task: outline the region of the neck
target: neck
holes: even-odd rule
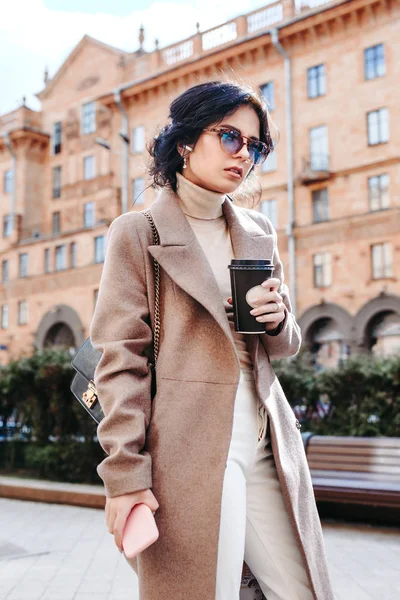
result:
[[[211,191],[203,188],[191,182],[178,172],[177,175],[177,194],[181,208],[186,215],[199,219],[207,220],[216,219],[223,215],[222,205],[225,199],[225,195],[218,192]]]

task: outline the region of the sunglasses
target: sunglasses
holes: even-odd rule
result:
[[[239,131],[227,128],[210,128],[208,129],[204,129],[205,132],[213,132],[217,133],[220,139],[220,144],[223,151],[230,155],[234,155],[238,153],[246,143],[250,159],[254,165],[260,165],[265,161],[271,150],[265,143],[242,135]]]

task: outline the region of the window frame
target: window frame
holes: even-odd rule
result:
[[[325,63],[321,63],[313,66],[307,69],[307,95],[308,99],[313,99],[327,95],[326,94],[326,72]],[[311,88],[311,83],[313,83],[316,91],[315,95],[310,93]]]
[[[61,212],[59,211],[53,211],[52,214],[52,233],[55,234],[59,234],[61,230]],[[55,223],[56,221],[57,223],[57,229],[54,227]]]
[[[56,272],[63,271],[67,269],[66,244],[60,244],[55,247],[55,256],[54,271]],[[61,266],[60,264],[61,261]]]
[[[57,199],[61,197],[62,181],[61,179],[62,175],[62,169],[61,165],[57,165],[52,168],[52,197],[53,199]]]
[[[367,134],[368,146],[375,146],[389,142],[390,138],[389,111],[387,107],[382,107],[367,112]],[[377,141],[371,141],[371,128],[376,125],[377,133]],[[386,122],[383,127],[383,132],[382,129],[382,114],[386,115]],[[370,122],[374,114],[377,116],[377,121],[374,125]],[[387,139],[382,139],[385,132],[387,135]]]
[[[20,325],[24,325],[28,324],[29,317],[28,310],[28,303],[26,299],[18,301],[17,318],[17,324]],[[25,320],[22,319],[22,316],[24,316]],[[24,308],[24,312],[23,314],[22,308]]]
[[[53,123],[52,140],[52,155],[56,155],[62,152],[62,121],[58,121]]]
[[[371,250],[371,272],[372,280],[389,279],[393,278],[393,247],[391,242],[379,242],[370,246]],[[376,265],[376,254],[378,250],[381,250],[380,263],[381,264]],[[389,254],[389,263],[384,262]],[[381,269],[381,271],[377,273],[377,269]]]
[[[90,201],[85,203],[84,202],[84,207],[83,224],[84,228],[90,228],[94,227],[95,223],[95,201]],[[89,224],[86,219],[87,219],[88,214],[92,216],[92,220]],[[92,210],[91,211],[87,211],[87,206],[92,206]]]
[[[9,238],[11,235],[11,215],[12,214],[8,213],[3,215],[3,233],[2,237],[5,238]]]
[[[3,259],[2,262],[2,271],[1,280],[2,284],[8,283],[9,281],[9,259]]]
[[[260,86],[260,93],[262,98],[265,102],[269,111],[272,112],[276,108],[275,101],[275,84],[273,80],[271,80],[261,85]],[[267,88],[268,92],[264,92],[264,88]]]
[[[321,223],[326,222],[330,220],[329,203],[329,192],[328,187],[323,187],[311,191],[312,209],[313,219],[313,223]],[[316,210],[317,200],[326,208],[326,214],[327,214],[326,218],[316,219]],[[324,193],[324,198],[316,198],[323,193]]]
[[[369,212],[375,212],[388,209],[390,206],[390,197],[389,193],[390,181],[390,177],[389,173],[381,173],[373,176],[369,176],[367,180],[368,192]],[[387,179],[386,180],[386,186],[383,186],[382,183],[383,178]],[[377,198],[377,206],[375,207],[372,205]],[[377,191],[376,197],[374,199],[374,191]],[[375,181],[378,183],[375,187],[373,184]]]
[[[89,101],[82,104],[81,111],[81,135],[88,135],[96,132],[96,101]]]
[[[28,277],[29,261],[29,254],[26,252],[21,252],[23,253],[19,253],[18,264],[18,274],[19,278],[24,278]]]
[[[332,253],[328,251],[324,251],[313,254],[313,283],[314,289],[318,289],[327,288],[332,286]],[[318,284],[318,273],[322,274],[321,275],[322,281],[321,285]],[[317,257],[322,257],[322,261],[321,264],[316,264]],[[330,260],[325,260],[328,258]]]
[[[100,264],[104,262],[105,254],[105,236],[103,235],[98,235],[100,236],[95,236],[94,241],[94,263],[96,264]],[[98,245],[101,238],[101,240],[102,246],[100,246],[101,254],[100,253],[101,258],[102,259],[98,260],[98,255],[99,249]]]
[[[131,148],[131,152],[134,154],[139,154],[144,152],[146,143],[145,140],[145,134],[146,134],[144,125],[136,125],[132,130]],[[139,137],[140,144],[137,144],[137,134],[138,130],[142,130],[142,137]]]
[[[83,177],[84,181],[90,181],[96,178],[96,166],[95,155],[91,154],[92,155],[84,156],[83,159]],[[92,164],[92,169],[90,173],[88,173],[92,175],[91,176],[87,177],[87,170],[88,172],[87,166],[88,164]],[[89,163],[90,159],[91,163]]]
[[[370,46],[364,49],[364,77],[365,81],[370,81],[386,75],[386,60],[385,45],[382,41],[381,43]],[[382,56],[378,56],[379,52],[378,49],[382,49]],[[379,73],[381,63],[383,66],[383,71]],[[372,59],[367,56],[372,53]],[[369,74],[372,70],[372,75]]]
[[[9,325],[9,305],[7,304],[3,304],[2,306],[1,304],[0,325],[0,329],[4,330],[8,329]],[[5,324],[4,326],[4,322],[5,320]]]

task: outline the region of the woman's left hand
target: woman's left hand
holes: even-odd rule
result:
[[[252,304],[256,306],[249,313],[255,316],[257,321],[266,323],[266,330],[271,331],[277,328],[281,322],[285,319],[285,306],[282,297],[277,291],[281,284],[280,280],[276,278],[270,278],[262,283],[260,286],[266,290],[259,294],[257,298],[252,298]],[[229,297],[228,301],[231,305],[233,300]]]

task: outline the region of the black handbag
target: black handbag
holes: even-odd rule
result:
[[[98,398],[96,387],[94,381],[94,373],[102,353],[93,347],[89,336],[76,353],[71,362],[72,367],[75,369],[76,373],[71,383],[70,388],[75,397],[96,422],[99,423],[104,415],[100,404]],[[153,258],[154,269],[155,291],[155,305],[153,339],[153,356],[150,365],[152,378],[151,383],[151,394],[153,399],[156,389],[156,383],[155,368],[158,355],[160,330],[160,313],[159,308],[160,286],[160,271],[158,262]],[[148,220],[152,228],[154,246],[159,244],[159,236],[151,215],[148,211],[141,211]]]

